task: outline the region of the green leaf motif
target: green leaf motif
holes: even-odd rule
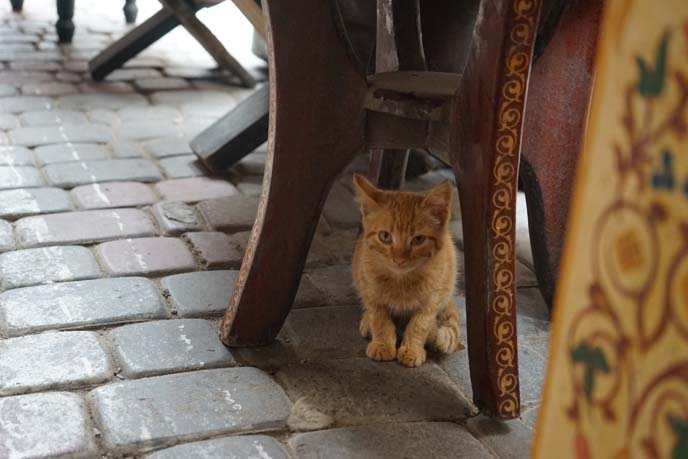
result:
[[[666,76],[667,50],[670,36],[670,32],[666,30],[661,39],[656,53],[654,67],[652,69],[641,56],[636,56],[636,60],[639,70],[639,75],[638,90],[641,95],[646,96],[658,96],[664,88]]]
[[[584,368],[584,375],[583,388],[587,399],[590,400],[593,392],[595,377],[598,372],[607,373],[611,370],[602,350],[598,347],[590,347],[587,343],[583,342],[569,352],[574,362],[583,364]]]
[[[688,459],[688,419],[681,419],[668,415],[668,421],[670,426],[676,437],[676,443],[672,451],[671,459]]]

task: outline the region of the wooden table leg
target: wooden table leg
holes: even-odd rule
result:
[[[593,77],[593,68],[599,23],[603,0],[577,0],[569,3],[549,43],[533,68],[527,106],[524,128],[520,176],[527,199],[530,236],[534,266],[541,292],[548,305],[552,304],[567,225],[569,204],[577,160],[582,144]]]
[[[475,403],[488,413],[505,418],[518,417],[520,410],[516,322],[515,236],[515,210],[522,125],[534,42],[542,0],[507,0],[500,2],[482,2],[474,33],[474,38],[464,76],[454,101],[455,106],[450,137],[450,155],[459,188],[465,247],[468,350],[472,385]]]
[[[136,0],[125,0],[125,4],[123,8],[124,16],[125,14],[125,19],[127,24],[132,24],[136,22],[138,12],[138,8],[136,4]]]
[[[21,12],[23,7],[23,0],[11,0],[11,2],[12,10],[15,12]]]
[[[336,3],[319,0],[271,0],[262,2],[266,17],[270,64],[270,116],[268,150],[262,193],[256,219],[231,301],[221,326],[221,339],[228,346],[242,346],[267,344],[276,336],[291,307],[323,204],[332,183],[338,174],[364,147],[364,115],[362,105],[367,86],[364,74],[359,72],[338,36],[332,7]]]
[[[57,4],[58,20],[56,24],[56,29],[60,43],[67,43],[71,42],[75,28],[74,24],[72,20],[74,12],[74,0],[57,0]]]

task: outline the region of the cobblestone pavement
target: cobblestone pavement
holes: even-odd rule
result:
[[[365,359],[365,342],[358,335],[359,304],[351,285],[349,263],[359,217],[350,188],[350,171],[365,166],[365,159],[358,160],[333,188],[311,251],[295,307],[275,344],[264,348],[227,350],[217,339],[218,322],[230,296],[256,209],[265,155],[264,147],[224,174],[210,177],[194,160],[187,141],[235,105],[248,91],[227,84],[229,77],[212,69],[212,60],[180,29],[117,71],[104,83],[91,82],[86,72],[87,60],[125,29],[119,2],[77,1],[77,32],[72,46],[56,46],[54,0],[27,0],[25,15],[12,15],[7,1],[0,3],[0,427],[0,458],[78,457],[221,458],[317,458],[480,457],[527,458],[530,447],[547,351],[549,320],[532,272],[525,225],[519,226],[519,353],[523,414],[520,420],[501,422],[478,415],[472,405],[466,351],[431,360],[417,370]],[[219,33],[234,37],[246,51],[250,27],[233,15],[231,2],[203,15]],[[445,177],[440,169],[408,182],[410,189],[427,189]],[[158,8],[156,1],[139,0],[139,22]],[[453,224],[459,247],[463,246],[458,219]],[[463,292],[457,300],[465,317]]]

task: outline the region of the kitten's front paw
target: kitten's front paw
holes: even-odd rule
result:
[[[359,330],[362,337],[365,338],[370,338],[371,336],[371,331],[368,316],[368,314],[364,313],[362,317],[361,322],[359,326]]]
[[[426,359],[426,353],[425,349],[421,348],[415,348],[404,346],[402,345],[399,349],[397,355],[397,360],[404,365],[410,367],[417,367],[421,365]]]
[[[374,360],[379,361],[390,361],[395,359],[397,355],[397,351],[394,345],[390,345],[385,343],[374,341],[368,344],[366,353],[368,357]]]

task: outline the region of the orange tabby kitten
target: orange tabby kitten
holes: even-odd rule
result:
[[[408,367],[417,367],[426,360],[425,343],[440,352],[449,353],[461,347],[459,340],[459,316],[453,300],[456,278],[456,251],[448,227],[451,209],[451,185],[447,180],[426,194],[379,190],[360,175],[354,175],[354,184],[357,199],[361,205],[363,229],[356,244],[352,266],[354,283],[362,300],[364,311],[360,326],[362,336],[372,338],[366,350],[369,358],[380,361],[397,360]],[[396,348],[397,338],[394,319],[408,319],[400,348]]]

